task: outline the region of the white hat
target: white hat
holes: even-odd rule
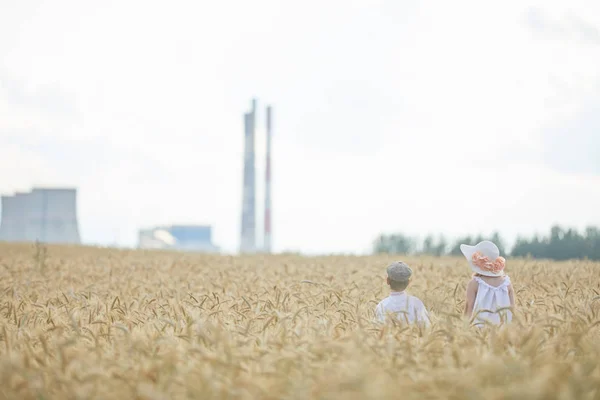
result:
[[[474,246],[463,244],[460,245],[460,250],[466,258],[473,271],[478,274],[491,277],[503,276],[504,274],[505,259],[499,255],[499,249],[492,241],[483,241]]]

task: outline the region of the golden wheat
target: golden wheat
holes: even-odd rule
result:
[[[50,247],[0,244],[0,399],[166,399],[170,398],[285,399],[440,399],[600,399],[600,300],[600,264],[582,261],[562,263],[510,259],[507,268],[516,289],[518,309],[513,324],[501,329],[474,329],[461,316],[469,270],[459,258],[407,258],[416,273],[409,291],[422,299],[432,314],[433,326],[427,331],[399,326],[381,327],[373,322],[373,308],[387,293],[384,270],[391,257],[330,257],[308,258],[290,255],[233,257],[69,247]]]

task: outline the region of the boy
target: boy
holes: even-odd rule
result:
[[[387,283],[390,287],[391,291],[390,296],[382,300],[376,307],[376,318],[381,322],[385,322],[387,314],[392,313],[396,315],[399,321],[406,322],[410,324],[415,322],[428,327],[430,323],[427,311],[421,300],[413,296],[406,294],[405,290],[408,286],[411,280],[412,272],[411,268],[403,262],[398,261],[393,263],[387,267]]]

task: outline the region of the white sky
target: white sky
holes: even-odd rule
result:
[[[273,176],[274,249],[313,252],[367,251],[378,233],[400,231],[414,235],[442,232],[451,236],[499,230],[509,239],[518,233],[545,232],[553,222],[578,227],[600,222],[600,3],[593,1],[482,1],[308,0],[297,2],[274,0],[169,1],[0,1],[0,192],[9,193],[36,185],[66,185],[79,187],[79,217],[83,238],[87,243],[136,245],[138,227],[175,223],[211,223],[216,243],[230,252],[238,248],[241,205],[243,133],[242,116],[253,96],[274,106]]]

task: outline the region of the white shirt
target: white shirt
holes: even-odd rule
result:
[[[509,277],[506,275],[504,280],[499,286],[495,287],[487,283],[479,277],[474,278],[478,283],[478,289],[473,309],[474,323],[477,325],[484,325],[484,321],[497,325],[504,321],[509,323],[512,319],[512,311],[505,309],[511,306],[508,288],[511,282]]]
[[[404,292],[391,292],[389,297],[382,300],[377,306],[375,311],[377,320],[381,322],[385,322],[385,318],[388,313],[392,313],[396,314],[399,321],[407,322],[411,324],[415,322],[423,323],[428,327],[430,323],[428,313],[424,305],[421,300]]]

